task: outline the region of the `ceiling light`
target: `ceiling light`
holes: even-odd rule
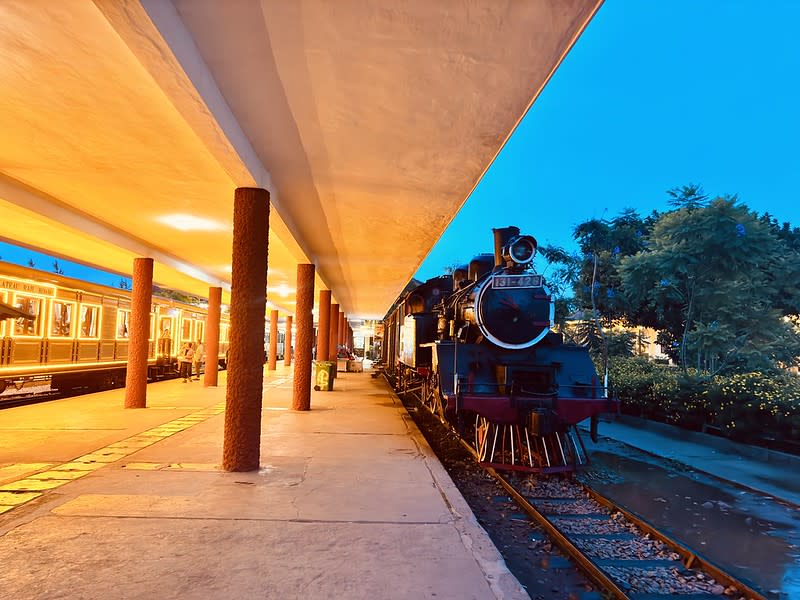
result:
[[[225,224],[193,215],[185,214],[172,214],[159,216],[155,219],[165,225],[181,231],[219,231],[228,228]]]

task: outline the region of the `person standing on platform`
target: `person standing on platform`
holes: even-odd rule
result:
[[[194,352],[189,342],[185,342],[181,347],[178,354],[179,372],[180,376],[183,377],[183,382],[187,382],[191,381],[191,371]]]
[[[200,373],[201,365],[205,360],[205,350],[204,345],[202,341],[198,341],[195,345],[193,357],[193,369],[195,376],[195,380],[200,380]]]

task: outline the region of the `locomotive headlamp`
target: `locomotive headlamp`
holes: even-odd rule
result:
[[[504,260],[513,262],[519,265],[529,264],[534,259],[538,245],[536,241],[532,236],[527,235],[515,236],[510,240],[503,253]]]

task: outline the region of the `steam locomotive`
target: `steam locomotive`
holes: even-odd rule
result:
[[[542,276],[532,269],[538,245],[534,237],[520,234],[518,227],[494,229],[494,254],[478,254],[468,265],[455,269],[452,275],[433,278],[401,295],[384,320],[384,351],[385,375],[399,392],[413,395],[442,420],[450,423],[474,448],[481,463],[495,468],[547,473],[568,472],[589,461],[575,425],[590,418],[592,435],[596,435],[597,417],[601,412],[616,411],[617,404],[599,379],[586,347],[565,343],[561,334],[553,331],[554,304]]]

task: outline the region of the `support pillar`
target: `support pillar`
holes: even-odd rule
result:
[[[329,352],[330,360],[336,360],[337,354],[338,337],[339,319],[340,321],[339,312],[339,304],[331,303],[330,322],[329,345]]]
[[[230,337],[222,467],[228,471],[246,471],[257,470],[259,465],[263,371],[264,318],[266,307],[266,297],[269,215],[269,192],[259,188],[236,188],[234,198],[230,325]]]
[[[149,258],[135,258],[133,266],[132,291],[127,364],[125,398],[124,403],[125,408],[146,408],[146,392],[150,329],[150,318],[152,299],[153,259]]]
[[[329,360],[335,361],[337,357],[338,331],[339,319],[339,304],[331,304],[330,315],[329,348]]]
[[[208,295],[208,312],[205,329],[205,347],[206,355],[204,379],[204,387],[216,387],[218,384],[218,367],[220,324],[222,289],[221,287],[210,287]]]
[[[292,409],[304,411],[310,409],[311,395],[312,350],[314,341],[314,332],[313,313],[315,268],[314,264],[298,264],[297,269],[296,298],[295,312],[297,332],[295,346],[295,361],[294,368]]]
[[[339,345],[346,345],[345,328],[347,321],[345,313],[341,310],[340,316],[338,336],[339,340]]]
[[[268,370],[272,371],[277,369],[277,365],[278,334],[278,319],[279,317],[278,310],[271,310],[270,317],[270,341],[268,363]]]
[[[319,297],[319,317],[316,358],[319,361],[328,361],[330,352],[329,346],[331,306],[331,290],[321,290]]]
[[[284,356],[284,366],[290,367],[292,363],[292,333],[293,317],[290,315],[286,317],[286,322],[285,327],[286,331],[285,335]]]
[[[339,311],[339,304],[331,304],[329,342],[329,360],[334,362],[333,375],[336,379],[338,370],[336,366],[338,355],[338,347],[337,349],[338,339]]]

